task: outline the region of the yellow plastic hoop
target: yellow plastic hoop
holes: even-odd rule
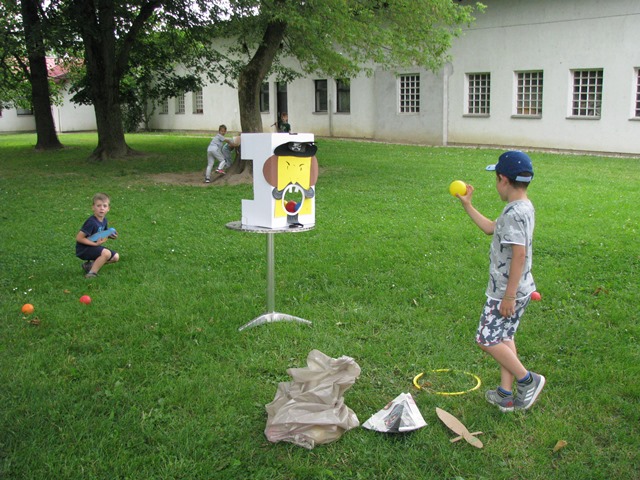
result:
[[[476,380],[476,385],[468,390],[455,392],[442,392],[438,391],[430,390],[429,391],[434,394],[446,396],[453,396],[466,394],[478,389],[481,385],[481,379],[476,375],[472,373],[464,371],[460,371],[452,369],[439,369],[431,370],[430,373],[458,372],[460,372],[466,375],[470,376]],[[418,380],[424,375],[424,371],[413,378],[413,385],[419,390],[423,390],[422,386],[418,384]]]

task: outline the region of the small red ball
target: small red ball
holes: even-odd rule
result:
[[[295,212],[297,205],[295,201],[290,201],[286,203],[285,208],[288,212],[292,213]]]
[[[536,301],[540,301],[541,299],[541,294],[538,292],[536,291],[531,294],[531,300]]]
[[[79,301],[84,304],[88,305],[90,304],[92,300],[91,299],[88,295],[84,295],[80,297]]]

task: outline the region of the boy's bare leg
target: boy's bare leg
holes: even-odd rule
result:
[[[514,379],[521,379],[527,375],[527,371],[518,358],[514,341],[508,341],[490,346],[486,346],[480,345],[480,348],[488,353],[498,362],[501,367],[501,386],[504,390],[511,391],[513,387],[513,383]]]
[[[93,263],[91,268],[91,272],[97,274],[102,267],[103,267],[105,263],[113,263],[118,261],[119,257],[117,253],[111,258],[111,253],[108,249],[104,249],[101,254]]]
[[[501,369],[501,387],[506,390],[510,391],[512,390],[515,377],[511,372],[504,367],[505,366],[500,365]],[[503,344],[509,347],[513,352],[517,359],[517,350],[514,341],[504,341]]]

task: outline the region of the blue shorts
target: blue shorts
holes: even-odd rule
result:
[[[101,246],[85,246],[81,251],[77,251],[76,256],[83,260],[88,261],[95,260],[101,256],[103,250],[107,249],[111,254],[109,261],[113,258],[116,252],[105,247]]]
[[[520,320],[530,300],[529,295],[525,298],[516,300],[515,307],[515,314],[507,318],[502,316],[499,310],[501,300],[487,298],[480,320],[476,335],[476,343],[485,346],[492,346],[505,341],[512,341],[518,328]]]

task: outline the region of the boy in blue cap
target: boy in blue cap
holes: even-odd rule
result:
[[[518,358],[514,337],[522,316],[536,287],[531,273],[532,261],[532,243],[535,220],[534,207],[527,195],[527,188],[533,178],[533,167],[530,158],[522,151],[508,151],[501,155],[497,164],[488,166],[487,170],[496,170],[496,188],[501,200],[508,202],[500,216],[494,221],[488,219],[472,206],[473,187],[468,184],[465,195],[456,195],[460,200],[465,211],[479,228],[488,235],[493,235],[490,251],[490,276],[486,292],[487,299],[480,320],[475,340],[482,350],[490,354],[501,366],[501,383],[496,389],[487,391],[485,396],[488,402],[497,406],[503,413],[518,409],[527,410],[534,404],[545,385],[545,377],[527,370]],[[513,381],[517,379],[517,395],[513,394]]]

